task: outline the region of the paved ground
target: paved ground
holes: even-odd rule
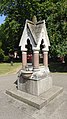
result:
[[[2,76],[0,78],[0,119],[67,119],[67,73],[63,74],[65,73],[59,74],[61,73],[57,74],[59,73],[54,73],[53,75],[52,73],[53,80],[53,84],[58,86],[62,86],[64,89],[63,93],[58,96],[53,100],[45,107],[44,107],[40,110],[37,109],[24,103],[17,100],[9,96],[5,93],[6,89],[9,89],[13,84],[16,80],[17,79],[17,75],[13,74],[14,75]]]

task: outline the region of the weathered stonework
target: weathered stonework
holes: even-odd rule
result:
[[[48,66],[48,53],[50,44],[49,39],[47,33],[45,22],[45,20],[44,20],[37,22],[36,18],[34,21],[34,22],[27,20],[26,21],[23,33],[21,38],[20,43],[22,54],[22,68],[18,73],[18,78],[17,83],[18,91],[17,88],[14,90],[7,90],[6,93],[17,99],[35,107],[39,109],[41,109],[44,105],[49,104],[47,103],[59,94],[59,93],[63,91],[63,88],[61,87],[53,86],[52,83],[52,77],[50,76],[50,72]],[[28,64],[27,61],[27,52],[28,54],[30,49],[33,55],[32,60],[32,65]],[[43,57],[43,62],[42,66],[40,65],[39,64],[39,51]],[[25,48],[30,48],[28,49]],[[33,50],[33,53],[32,52]]]
[[[51,88],[52,86],[52,78],[51,78],[48,66],[48,53],[50,44],[49,39],[47,33],[45,22],[45,20],[44,20],[37,22],[26,20],[25,26],[24,29],[20,42],[19,46],[21,46],[22,56],[22,69],[19,73],[18,80],[18,89],[24,91],[33,95],[39,95],[44,92],[45,92]],[[32,68],[28,66],[30,65],[27,64],[27,50],[26,48],[28,47],[32,47],[33,52],[33,56],[32,60],[33,58],[32,64]],[[39,63],[39,56],[40,48],[44,48],[40,50],[42,51],[40,52],[43,52],[43,66],[40,66]]]
[[[45,92],[51,88],[52,86],[52,79],[50,75],[50,73],[48,67],[41,66],[40,65],[39,70],[29,71],[30,70],[27,71],[21,70],[21,74],[19,74],[18,83],[18,89],[24,91],[33,95],[39,95],[44,92]]]

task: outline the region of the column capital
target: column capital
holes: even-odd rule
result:
[[[48,51],[43,51],[43,54],[48,54]]]
[[[34,46],[33,51],[35,53],[39,53],[39,48],[35,48]]]
[[[33,51],[39,51],[40,49],[36,47],[35,48],[34,46]]]
[[[22,51],[22,54],[27,54],[27,51]]]
[[[25,50],[22,50],[22,52],[27,52],[27,49],[23,49]]]
[[[32,51],[37,54],[39,54],[39,51],[37,50]]]
[[[21,51],[24,52],[28,51],[27,50],[26,48],[21,47]]]

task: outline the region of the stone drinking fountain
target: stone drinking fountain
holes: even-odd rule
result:
[[[25,26],[23,32],[23,34],[22,34],[19,46],[21,46],[22,58],[22,68],[19,72],[18,79],[18,89],[24,91],[33,95],[39,95],[44,92],[48,90],[52,87],[52,79],[50,75],[50,72],[48,66],[48,53],[50,44],[46,28],[45,21],[46,20],[44,20],[37,22],[37,20],[35,16],[34,16],[32,21],[26,20]],[[32,59],[31,66],[28,62],[27,64],[27,53],[28,51],[32,52]],[[39,54],[41,50],[41,52],[43,57],[43,62],[41,66],[39,63]]]
[[[18,75],[17,84],[17,88],[15,87],[13,83],[13,87],[10,89],[6,90],[6,93],[15,98],[28,104],[37,108],[37,109],[41,109],[42,107],[46,105],[60,93],[64,90],[63,89],[62,87],[54,86],[52,83],[52,78],[50,74],[50,72],[48,66],[48,53],[50,44],[49,39],[47,33],[46,27],[45,20],[44,20],[37,22],[35,15],[33,18],[33,21],[26,20],[25,26],[22,34],[19,46],[21,46],[22,58],[22,69],[19,70]],[[29,56],[33,56],[31,58],[30,64],[28,61]],[[41,55],[42,64],[40,64],[40,57]]]
[[[46,105],[54,98],[60,93],[64,90],[63,89],[62,87],[54,86],[52,83],[52,78],[50,74],[50,72],[48,66],[48,53],[50,44],[46,28],[45,20],[39,21],[37,23],[37,20],[35,16],[33,17],[33,21],[27,20],[26,21],[25,25],[21,38],[19,46],[21,46],[22,58],[22,70],[21,68],[18,72],[17,87],[13,85],[14,88],[13,88],[6,90],[6,93],[15,98],[28,104],[37,108],[37,109],[41,109],[42,107]],[[28,56],[32,56],[31,59],[31,63],[28,63]],[[40,64],[40,57],[41,56],[42,61],[41,63],[43,64]]]

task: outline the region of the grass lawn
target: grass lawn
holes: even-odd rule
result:
[[[13,73],[20,69],[22,65],[20,64],[22,63],[13,63],[13,65],[12,67],[10,63],[0,63],[0,75],[5,75],[6,74]]]
[[[10,63],[0,63],[0,75],[3,75],[13,73],[18,72],[19,69],[21,69],[22,65],[21,63],[13,63],[13,65],[12,67]],[[49,66],[50,71],[53,72],[67,72],[67,64],[55,63],[50,63]]]

